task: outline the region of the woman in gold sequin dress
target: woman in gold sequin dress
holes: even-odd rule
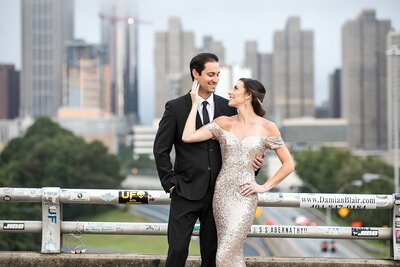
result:
[[[195,79],[191,91],[192,107],[186,123],[182,138],[183,142],[199,142],[214,138],[218,140],[221,146],[222,166],[216,182],[213,201],[213,211],[217,228],[218,242],[216,261],[218,267],[225,266],[230,267],[245,266],[243,251],[243,244],[251,227],[257,205],[257,193],[263,193],[269,191],[289,175],[294,169],[293,160],[280,135],[279,129],[274,123],[264,118],[265,112],[262,107],[265,91],[264,86],[256,80],[242,78],[229,93],[229,106],[237,108],[239,114],[231,117],[223,116],[197,130],[195,124],[199,98],[198,93],[199,85]],[[262,185],[256,184],[252,165],[254,157],[262,155],[266,149],[274,150],[282,164],[276,173]]]

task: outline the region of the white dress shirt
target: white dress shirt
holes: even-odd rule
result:
[[[211,94],[208,99],[203,99],[203,98],[199,96],[201,100],[198,104],[198,108],[197,106],[198,112],[199,113],[202,123],[203,121],[203,111],[202,113],[203,107],[203,101],[207,101],[208,102],[207,109],[209,116],[210,122],[212,122],[214,118],[214,112],[215,108],[214,99],[214,94]]]

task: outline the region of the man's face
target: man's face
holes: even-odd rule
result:
[[[195,79],[199,82],[200,87],[199,89],[199,93],[207,94],[208,95],[215,92],[217,84],[218,84],[220,71],[219,64],[218,62],[207,62],[204,69],[201,73],[200,75],[195,71],[194,70],[194,75]]]

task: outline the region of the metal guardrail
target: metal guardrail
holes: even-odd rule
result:
[[[0,218],[0,232],[17,232],[42,233],[42,253],[61,253],[61,235],[69,233],[100,234],[167,235],[167,223],[141,223],[61,221],[61,204],[67,203],[82,204],[139,204],[162,205],[169,204],[170,198],[164,191],[156,190],[113,190],[77,189],[63,189],[55,187],[33,188],[12,188],[2,187],[0,191],[0,203],[20,202],[37,203],[42,203],[42,221],[4,220]],[[370,227],[309,226],[265,225],[253,225],[248,235],[252,237],[295,238],[321,238],[344,239],[366,239],[391,240],[393,259],[400,260],[400,194],[386,195],[354,194],[325,194],[303,193],[259,193],[258,206],[267,207],[327,208],[334,209],[344,208],[353,209],[392,209],[392,228]],[[198,235],[200,225],[194,227],[193,235]]]

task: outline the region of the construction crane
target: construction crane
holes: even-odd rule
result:
[[[152,24],[147,21],[135,19],[132,17],[115,15],[115,8],[111,14],[100,13],[99,16],[103,23],[102,30],[104,35],[102,37],[102,43],[107,45],[108,49],[108,53],[112,76],[111,79],[111,111],[118,116],[124,116],[128,114],[137,113],[137,96],[138,62],[138,26],[141,24]],[[126,41],[122,41],[117,36],[121,37]]]
[[[118,21],[127,21],[128,24],[148,24],[148,25],[152,24],[151,22],[144,20],[136,19],[132,17],[128,16],[106,15],[108,14],[100,13],[99,12],[99,16],[101,20],[107,20],[114,24]]]

